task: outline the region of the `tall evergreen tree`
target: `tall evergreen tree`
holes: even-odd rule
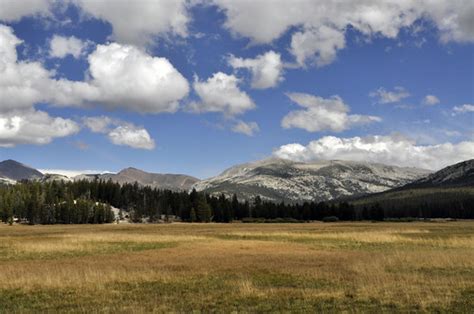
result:
[[[205,195],[200,193],[199,195],[198,193],[197,206],[197,217],[198,221],[203,222],[210,222],[212,217],[211,208],[207,202]]]

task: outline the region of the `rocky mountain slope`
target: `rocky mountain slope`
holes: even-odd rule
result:
[[[473,204],[474,200],[474,160],[468,160],[447,167],[406,185],[383,192],[357,198],[352,201],[353,204],[360,207],[364,206],[369,207],[377,204],[395,211],[406,211],[412,208],[420,209],[428,206],[432,208],[437,208],[445,210],[454,207],[467,208],[464,204]]]
[[[126,168],[115,174],[111,173],[92,175],[81,175],[74,178],[74,180],[86,179],[91,180],[97,179],[104,180],[111,180],[120,184],[137,182],[141,185],[160,189],[179,190],[183,190],[188,191],[199,179],[190,176],[178,174],[166,174],[150,173],[134,168]]]
[[[198,182],[193,186],[199,191],[204,191],[214,194],[223,193],[229,195],[235,193],[241,199],[252,199],[256,194],[267,200],[293,202],[306,200],[322,201],[351,196],[380,192],[396,187],[401,186],[427,175],[430,171],[413,168],[404,168],[372,163],[345,161],[320,161],[308,163],[297,162],[281,159],[271,158],[255,162],[239,165],[232,167],[215,177]]]
[[[72,178],[69,177],[64,175],[58,174],[49,173],[45,173],[43,177],[42,177],[40,181],[42,182],[46,182],[59,181],[69,182],[73,181]]]
[[[427,176],[405,186],[404,188],[427,187],[437,187],[441,186],[445,187],[452,186],[474,186],[474,159],[471,159],[449,166]]]
[[[1,162],[0,163],[0,178],[4,178],[1,180],[6,182],[9,181],[11,182],[28,179],[29,180],[40,179],[44,176],[40,171],[18,162],[13,160],[6,160]]]

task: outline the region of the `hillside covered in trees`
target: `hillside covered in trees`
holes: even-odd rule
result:
[[[187,222],[230,222],[234,220],[253,221],[302,221],[331,219],[336,220],[382,220],[388,218],[416,217],[421,218],[474,218],[474,193],[461,193],[462,197],[447,198],[436,193],[443,201],[441,207],[439,202],[423,202],[411,207],[409,202],[398,200],[388,203],[383,200],[365,203],[360,201],[354,205],[346,202],[337,203],[313,202],[305,202],[301,204],[290,204],[269,202],[257,197],[251,202],[239,202],[235,194],[231,199],[222,195],[218,197],[194,191],[189,193],[143,187],[136,184],[120,184],[110,181],[85,181],[65,182],[60,181],[44,182],[23,181],[15,185],[0,185],[0,216],[2,221],[7,222],[12,221],[14,217],[26,223],[37,224],[107,223],[115,220],[111,207],[119,208],[122,215],[128,215],[133,222],[157,222],[161,217],[176,216]],[[394,204],[405,204],[404,210],[397,208]]]

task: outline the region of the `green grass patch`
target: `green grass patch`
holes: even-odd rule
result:
[[[130,252],[136,252],[169,248],[175,247],[179,244],[176,242],[125,242],[127,241],[119,242],[86,242],[84,246],[78,246],[78,250],[58,251],[53,250],[46,252],[32,252],[14,251],[10,249],[0,248],[0,261],[40,260],[49,260],[69,258],[102,255],[123,253]]]

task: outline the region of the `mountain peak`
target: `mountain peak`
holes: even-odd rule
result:
[[[137,173],[143,174],[141,173],[148,173],[144,171],[137,168],[131,167],[127,167],[118,172],[117,174],[123,174],[121,175]]]
[[[11,159],[10,159],[0,162],[0,177],[4,177],[15,181],[28,179],[27,180],[42,178],[43,174],[39,171],[33,168]]]
[[[0,164],[9,165],[15,165],[29,167],[15,160],[11,159],[6,159],[8,160],[3,160],[5,161],[0,162]]]

